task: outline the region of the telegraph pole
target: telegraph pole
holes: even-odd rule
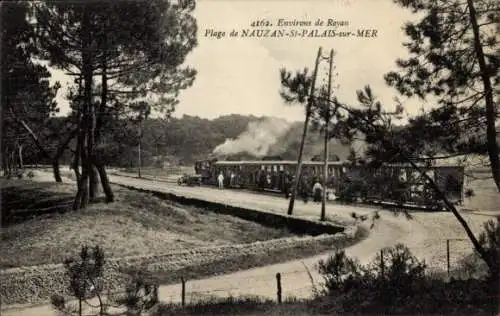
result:
[[[288,211],[288,215],[292,215],[294,206],[295,199],[300,179],[302,164],[302,159],[305,140],[307,134],[307,130],[309,121],[311,114],[313,103],[313,99],[318,69],[319,63],[321,57],[322,51],[321,46],[318,50],[313,76],[312,80],[310,93],[306,107],[306,116],[303,129],[302,142],[299,151],[297,167],[294,186],[292,192],[290,199]]]
[[[328,152],[329,130],[329,123],[331,118],[330,107],[331,95],[332,85],[331,87],[332,78],[334,50],[332,49],[330,53],[329,64],[328,87],[327,101],[325,104],[326,110],[325,114],[324,147],[324,162],[323,181],[323,185],[321,213],[321,221],[325,221],[326,211],[327,187],[328,173]]]
[[[141,178],[141,167],[142,163],[141,158],[141,151],[142,133],[142,118],[141,116],[139,123],[139,134],[138,151],[138,177]]]

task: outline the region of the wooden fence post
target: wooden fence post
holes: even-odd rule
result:
[[[447,252],[447,274],[449,278],[450,274],[450,239],[447,239],[446,242],[447,248],[446,246],[447,250],[446,250]]]
[[[182,288],[181,297],[182,307],[186,306],[185,305],[185,281],[184,277],[181,277]]]
[[[276,274],[277,284],[277,300],[278,304],[281,304],[282,302],[282,295],[281,278],[281,274],[279,273]]]

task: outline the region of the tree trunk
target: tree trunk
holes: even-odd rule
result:
[[[93,201],[98,196],[99,192],[99,187],[98,189],[99,183],[99,179],[98,172],[95,166],[91,164],[91,167],[89,175],[89,182],[90,180],[89,187],[89,195],[90,201]]]
[[[10,162],[8,149],[4,148],[3,149],[3,154],[2,152],[3,157],[4,173],[5,171],[4,176],[8,178],[11,176],[11,171],[12,173]]]
[[[67,139],[60,145],[53,159],[52,160],[53,173],[54,175],[55,181],[61,183],[62,179],[60,173],[60,169],[59,160],[64,152],[70,141],[74,138],[78,131],[79,130],[74,131],[68,135]]]
[[[75,135],[75,132],[72,132],[68,137],[62,144],[58,149],[54,157],[51,157],[42,145],[39,140],[37,136],[29,126],[24,120],[18,118],[15,114],[12,108],[10,108],[10,111],[15,120],[27,131],[37,147],[44,157],[49,159],[53,161],[53,167],[54,165],[54,161],[59,160],[69,143]],[[56,182],[62,182],[59,171],[54,169],[53,171]],[[22,159],[22,156],[19,157]],[[57,163],[58,166],[58,161]]]
[[[6,155],[5,148],[3,148],[2,153],[2,167],[4,171],[4,176],[7,176],[8,174],[8,162],[6,158]]]
[[[15,121],[23,127],[28,133],[32,139],[38,149],[39,149],[43,156],[50,159],[51,158],[49,154],[45,149],[40,142],[40,141],[37,136],[25,121],[17,117],[11,106],[9,109],[11,114]]]
[[[142,118],[141,121],[139,123],[139,135],[138,152],[138,177],[140,178],[142,177],[141,172],[142,160],[141,153],[141,149],[142,131]]]
[[[101,94],[101,101],[97,115],[96,122],[96,134],[95,139],[96,137],[96,143],[100,141],[102,130],[102,126],[104,119],[104,114],[106,109],[107,101],[108,88],[107,79],[107,52],[105,49],[103,52],[101,67],[102,67],[102,74],[101,83],[102,87]],[[106,44],[106,37],[105,42]]]
[[[95,167],[96,166],[98,172],[101,180],[101,184],[106,197],[106,202],[110,203],[114,201],[114,195],[110,185],[108,177],[104,166],[96,161]]]
[[[78,143],[75,149],[75,156],[72,165],[72,167],[74,171],[77,184],[78,186],[81,180],[81,175],[79,171],[79,157],[80,155],[79,150],[79,146]]]
[[[12,165],[10,159],[10,154],[8,151],[6,154],[7,173],[8,177],[12,176],[13,171],[12,169]]]
[[[83,208],[87,204],[88,200],[88,173],[86,170],[85,147],[84,143],[85,141],[85,117],[81,123],[81,128],[79,132],[78,140],[77,145],[77,149],[75,153],[74,166],[75,173],[77,178],[77,193],[75,197],[73,205],[73,209],[76,210]],[[80,176],[78,169],[79,169],[79,160],[81,163],[81,167],[82,171]]]
[[[60,168],[58,159],[54,159],[52,162],[53,173],[55,181],[59,183],[63,183],[60,172]]]
[[[84,167],[82,174],[81,184],[79,189],[80,197],[78,201],[78,209],[85,209],[87,206],[89,202],[89,175],[88,170]]]
[[[493,98],[493,90],[490,79],[491,75],[486,65],[485,58],[481,42],[480,41],[480,32],[476,16],[474,5],[472,0],[467,0],[472,28],[474,36],[474,47],[479,66],[485,94],[487,129],[487,147],[493,178],[499,192],[500,190],[500,159],[499,155],[500,153],[498,144],[496,140],[496,132],[495,121],[497,116],[495,104]]]
[[[82,153],[82,195],[81,208],[84,208],[88,205],[89,197],[91,202],[95,196],[95,181],[92,181],[92,175],[93,171],[92,164],[92,160],[94,147],[95,117],[94,105],[92,101],[93,65],[92,67],[92,42],[90,30],[90,18],[89,9],[85,6],[82,24],[83,34],[82,71],[83,69],[84,89],[84,111],[85,123],[84,127],[87,139],[87,151],[83,150]]]
[[[20,145],[18,147],[18,154],[19,164],[19,168],[22,169],[24,168],[23,159],[23,155],[22,153],[23,147],[24,146]]]
[[[16,172],[17,174],[17,166],[15,162],[15,149],[13,149],[10,154],[10,163],[15,174]]]
[[[77,199],[78,209],[83,209],[87,207],[89,200],[89,169],[88,167],[90,159],[89,160],[86,156],[85,148],[81,147],[80,149],[81,153],[82,173],[81,180],[79,186],[78,193],[80,193],[79,199]],[[85,135],[84,137],[83,139],[85,139]]]
[[[432,178],[423,170],[418,166],[410,159],[403,154],[404,159],[416,170],[418,171],[423,178],[427,180],[437,195],[437,197],[443,201],[445,205],[447,210],[451,211],[456,218],[464,229],[467,235],[471,241],[475,249],[487,265],[492,275],[496,273],[498,269],[497,264],[493,258],[488,254],[479,242],[465,220],[460,214],[453,204],[449,201],[445,194],[441,191]],[[389,146],[393,146],[389,142]]]
[[[312,80],[311,89],[307,105],[306,106],[306,116],[304,124],[302,136],[301,143],[299,151],[297,167],[294,186],[292,190],[287,214],[292,216],[293,212],[295,199],[300,180],[302,164],[302,160],[303,152],[305,141],[307,134],[308,125],[311,114],[312,107],[313,103],[313,98],[317,73],[318,72],[319,60],[321,56],[322,48],[321,50],[321,46],[318,51],[315,67]]]

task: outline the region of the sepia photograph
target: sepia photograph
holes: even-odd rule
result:
[[[5,316],[237,315],[242,316],[370,315],[500,315],[500,2],[494,0],[14,0],[0,3],[1,55],[1,166],[0,315]]]

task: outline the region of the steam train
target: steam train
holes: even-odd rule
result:
[[[383,164],[379,166],[360,165],[345,161],[328,161],[327,166],[327,193],[333,199],[406,205],[428,208],[442,208],[436,191],[422,174],[407,164]],[[207,185],[217,185],[217,176],[222,173],[224,177],[224,187],[265,191],[288,194],[294,186],[297,161],[281,160],[261,160],[231,161],[212,159],[207,159],[195,162],[195,171],[197,176],[201,178],[201,183]],[[448,200],[456,204],[461,204],[463,200],[465,169],[461,166],[422,166],[421,169],[429,176]],[[324,161],[304,161],[298,186],[300,192],[311,195],[313,186],[315,182],[323,183]]]

